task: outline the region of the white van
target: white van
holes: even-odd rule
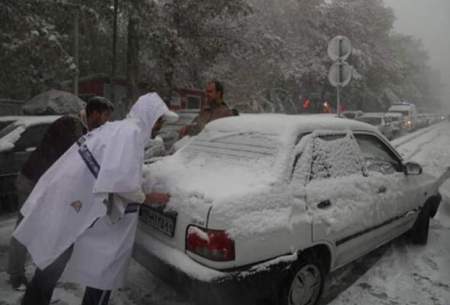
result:
[[[416,106],[413,104],[407,103],[404,103],[400,104],[395,104],[391,106],[388,110],[388,112],[393,113],[401,113],[403,116],[404,121],[403,126],[406,130],[413,130],[416,128],[417,122],[417,113]]]

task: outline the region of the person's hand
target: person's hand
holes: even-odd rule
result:
[[[167,193],[153,192],[152,193],[146,194],[146,198],[145,199],[144,204],[151,205],[164,205],[168,203],[170,199],[170,194]]]

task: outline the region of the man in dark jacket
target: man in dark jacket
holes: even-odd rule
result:
[[[70,115],[66,115],[53,122],[46,132],[40,144],[25,163],[20,172],[16,181],[16,187],[18,199],[19,210],[31,192],[34,186],[47,169],[78,139],[86,132],[86,127],[79,118]],[[25,275],[25,265],[27,253],[26,249],[13,236],[10,241],[8,268],[7,272],[10,276],[10,282],[13,288],[17,290],[25,290],[27,282]],[[112,104],[104,98],[100,97],[93,97],[88,102],[86,107],[87,123],[87,129],[91,130],[103,124],[110,119],[113,108]],[[22,216],[19,211],[17,225],[22,221]]]
[[[207,105],[199,114],[194,120],[191,125],[186,126],[180,130],[180,138],[186,135],[194,136],[201,132],[207,123],[217,119],[234,115],[230,108],[226,104],[223,99],[224,93],[224,89],[222,84],[218,81],[212,81],[208,83],[206,93]]]

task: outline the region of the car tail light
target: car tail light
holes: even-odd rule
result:
[[[235,259],[235,249],[234,242],[224,230],[209,230],[194,226],[189,226],[186,235],[186,250],[208,259],[215,261],[231,261]]]

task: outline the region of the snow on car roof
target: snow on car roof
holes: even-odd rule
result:
[[[0,116],[0,121],[10,121],[19,119],[23,116],[11,115],[7,115],[9,116]]]
[[[394,104],[396,105],[392,105],[389,109],[389,111],[408,111],[416,107],[412,104]]]
[[[375,117],[380,118],[385,116],[385,113],[377,112],[374,112],[370,113],[365,113],[360,117]]]
[[[299,115],[277,114],[247,114],[243,115],[216,120],[210,123],[206,126],[205,130],[209,131],[238,132],[256,132],[278,136],[282,137],[295,138],[300,134],[320,129],[325,130],[344,130],[348,129],[353,130],[376,131],[377,129],[372,126],[365,123],[338,117],[328,114]]]
[[[403,115],[402,113],[394,112],[388,112],[384,115],[390,117],[402,117]]]
[[[51,115],[47,116],[17,116],[17,122],[15,122],[15,124],[29,126],[38,124],[43,123],[51,123],[61,117],[62,116],[56,115]]]
[[[0,148],[0,152],[9,150],[13,148],[15,143],[20,137],[23,132],[30,126],[36,125],[44,123],[51,123],[62,116],[54,115],[52,116],[17,116],[15,121],[11,123],[2,129],[1,128]]]

